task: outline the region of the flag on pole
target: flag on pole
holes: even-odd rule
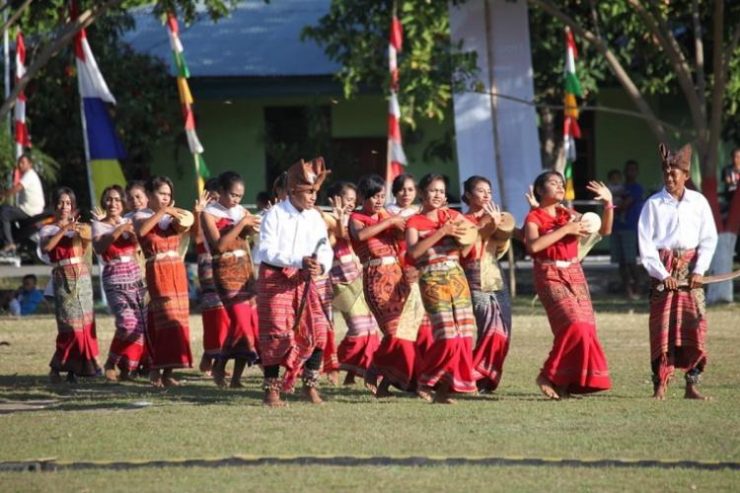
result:
[[[21,91],[17,98],[14,110],[15,135],[16,151],[16,159],[20,157],[26,148],[31,146],[30,136],[26,121],[26,99],[25,91]],[[16,63],[15,74],[15,81],[16,83],[25,75],[26,71],[25,63],[26,57],[26,49],[22,32],[19,31],[16,37],[16,50],[15,59]]]
[[[573,177],[573,165],[576,159],[576,152],[575,139],[582,137],[578,121],[579,114],[576,96],[582,97],[582,91],[576,71],[577,50],[574,37],[569,27],[565,27],[566,52],[564,78],[564,128],[563,132],[564,142],[564,152],[566,161],[564,173],[566,183],[565,200],[575,200]]]
[[[401,113],[397,95],[399,87],[399,72],[397,62],[397,56],[402,50],[403,35],[402,26],[396,14],[396,4],[394,1],[390,30],[388,54],[390,75],[390,92],[388,121],[387,168],[386,177],[387,187],[390,192],[391,183],[394,178],[402,173],[407,162],[402,143],[400,124]],[[391,194],[387,193],[387,199],[391,201]]]
[[[194,102],[187,79],[191,76],[184,55],[184,49],[179,36],[179,26],[175,14],[167,13],[167,26],[170,44],[173,52],[174,61],[177,73],[177,84],[183,115],[185,131],[190,152],[193,156],[195,173],[197,180],[198,194],[203,191],[206,179],[210,178],[210,173],[202,156],[204,149],[197,135],[194,115],[192,107]]]
[[[115,105],[116,101],[109,89],[99,69],[86,37],[84,28],[75,37],[75,49],[78,83],[81,101],[81,111],[88,175],[92,205],[97,204],[102,189],[115,184],[125,186],[126,181],[119,161],[126,157],[125,149],[117,135],[107,105],[111,104]]]

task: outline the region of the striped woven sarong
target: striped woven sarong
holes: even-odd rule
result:
[[[301,271],[294,269],[283,269],[270,266],[263,263],[260,268],[257,293],[260,355],[263,366],[283,365],[287,370],[282,387],[287,391],[292,391],[295,380],[300,373],[306,360],[312,355],[315,349],[324,349],[329,328],[329,321],[324,312],[321,301],[313,281],[309,283],[306,301],[300,320],[296,321],[296,315],[304,294],[306,283]]]
[[[230,320],[217,291],[213,277],[212,258],[211,254],[207,252],[200,252],[197,257],[199,282],[200,286],[199,299],[203,329],[203,345],[204,355],[213,358],[219,355],[229,328]]]
[[[658,365],[658,377],[663,383],[673,375],[674,369],[689,370],[695,368],[702,370],[706,363],[706,352],[705,343],[707,328],[707,322],[705,314],[705,296],[703,288],[689,289],[683,288],[674,291],[664,290],[659,292],[656,288],[660,282],[653,280],[650,298],[650,316],[649,320],[651,360]],[[659,250],[660,259],[672,277],[680,281],[688,281],[696,262],[697,255],[694,249],[682,251]]]
[[[535,261],[533,267],[535,285],[538,296],[546,311],[551,328],[555,337],[551,351],[541,371],[542,375],[559,387],[564,387],[571,393],[586,393],[610,389],[611,384],[607,363],[596,332],[595,320],[588,287],[581,265],[576,262],[560,269],[554,264]]]
[[[184,264],[180,258],[168,257],[147,262],[146,272],[147,286],[150,296],[150,303],[148,307],[147,342],[150,349],[152,361],[152,369],[183,368],[192,366],[192,357],[189,341],[189,307],[187,278]]]
[[[446,381],[451,391],[458,392],[475,392],[476,388],[473,372],[472,349],[475,324],[470,291],[463,269],[456,261],[450,260],[422,266],[419,281],[422,299],[426,308],[432,328],[433,342],[424,356],[424,360],[419,366],[419,384],[434,387],[442,381]]]
[[[83,376],[93,376],[100,370],[96,359],[99,353],[96,332],[93,304],[93,295],[90,275],[87,264],[85,262],[56,267],[52,272],[55,300],[57,328],[56,350],[49,365],[53,370],[71,372],[76,375]]]
[[[105,265],[102,275],[103,285],[110,309],[114,315],[116,330],[111,344],[106,366],[111,367],[115,366],[122,370],[135,371],[141,366],[150,366],[144,360],[146,356],[145,339],[146,309],[145,300],[146,290],[139,266],[136,261],[117,263],[109,263]]]
[[[473,362],[475,373],[479,388],[490,390],[495,390],[499,385],[503,370],[503,365],[509,349],[512,323],[510,299],[506,288],[490,291],[483,291],[481,277],[481,262],[477,258],[464,262],[464,269],[472,294],[473,310],[475,317],[477,329],[477,338],[475,348],[473,352]]]
[[[255,281],[252,275],[252,264],[250,256],[222,255],[213,261],[213,276],[218,293],[228,315],[229,327],[223,342],[219,357],[227,359],[237,357],[253,357],[256,351],[256,342],[258,329],[257,316],[257,311],[254,305],[255,299]]]
[[[377,324],[364,298],[361,278],[357,277],[351,283],[343,284],[334,284],[334,308],[340,313],[344,320],[348,330],[337,350],[338,359],[342,370],[349,371],[364,377],[367,369],[371,363],[373,355],[379,344],[379,332]]]

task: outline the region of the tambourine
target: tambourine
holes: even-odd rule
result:
[[[180,215],[173,218],[181,227],[185,228],[189,228],[193,226],[194,222],[194,218],[193,214],[189,211],[184,209],[177,209]]]
[[[601,219],[599,215],[593,212],[586,212],[580,217],[580,222],[586,224],[588,233],[591,234],[598,232],[601,228]]]
[[[492,235],[492,239],[497,242],[503,242],[508,241],[511,237],[515,228],[516,223],[513,215],[507,212],[501,212],[501,220],[497,228]]]

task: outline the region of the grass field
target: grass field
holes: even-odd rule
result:
[[[402,394],[392,399],[374,400],[361,388],[321,388],[329,403],[314,407],[291,398],[287,409],[263,409],[257,369],[249,370],[246,390],[220,390],[193,371],[181,372],[185,386],[158,392],[141,383],[107,384],[101,380],[83,381],[76,385],[49,386],[46,376],[56,333],[54,318],[0,319],[0,338],[11,346],[0,346],[0,397],[6,401],[52,400],[47,409],[0,414],[0,462],[54,457],[61,461],[136,461],[227,457],[235,455],[270,456],[300,455],[558,457],[572,459],[654,459],[740,462],[740,364],[740,306],[715,308],[709,310],[709,364],[701,389],[715,399],[701,403],[682,399],[683,378],[676,379],[667,402],[652,401],[648,359],[647,318],[645,306],[596,301],[599,333],[609,361],[614,388],[605,394],[559,402],[545,402],[532,382],[548,351],[552,339],[542,308],[523,299],[515,305],[514,336],[501,388],[495,395],[461,398],[455,406],[434,406]],[[566,488],[573,491],[651,491],[740,490],[740,471],[643,468],[442,465],[424,467],[402,466],[347,466],[253,465],[237,467],[168,467],[127,470],[62,471],[53,473],[0,473],[0,491],[171,491],[235,490],[244,491],[408,491],[417,488],[468,491],[545,491]],[[111,317],[99,316],[98,330],[103,360],[114,329]],[[200,358],[200,318],[192,317],[194,357]]]

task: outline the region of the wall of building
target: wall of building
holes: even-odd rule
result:
[[[245,203],[253,203],[257,193],[266,188],[264,107],[269,106],[295,106],[325,104],[331,105],[332,138],[361,137],[386,138],[387,104],[382,96],[361,96],[349,101],[328,96],[234,99],[201,99],[195,93],[198,134],[205,149],[204,158],[213,176],[225,170],[239,171],[246,179]],[[193,162],[185,141],[172,139],[156,149],[151,169],[152,173],[170,176],[175,184],[177,203],[185,207],[190,207],[195,197],[195,175]],[[409,171],[419,177],[432,171],[449,175],[451,182],[451,189],[457,192],[459,185],[456,161],[433,158],[424,161],[424,151],[430,142],[442,137],[447,130],[452,128],[452,120],[443,124],[427,121],[420,121],[418,127],[405,146],[410,165]]]

